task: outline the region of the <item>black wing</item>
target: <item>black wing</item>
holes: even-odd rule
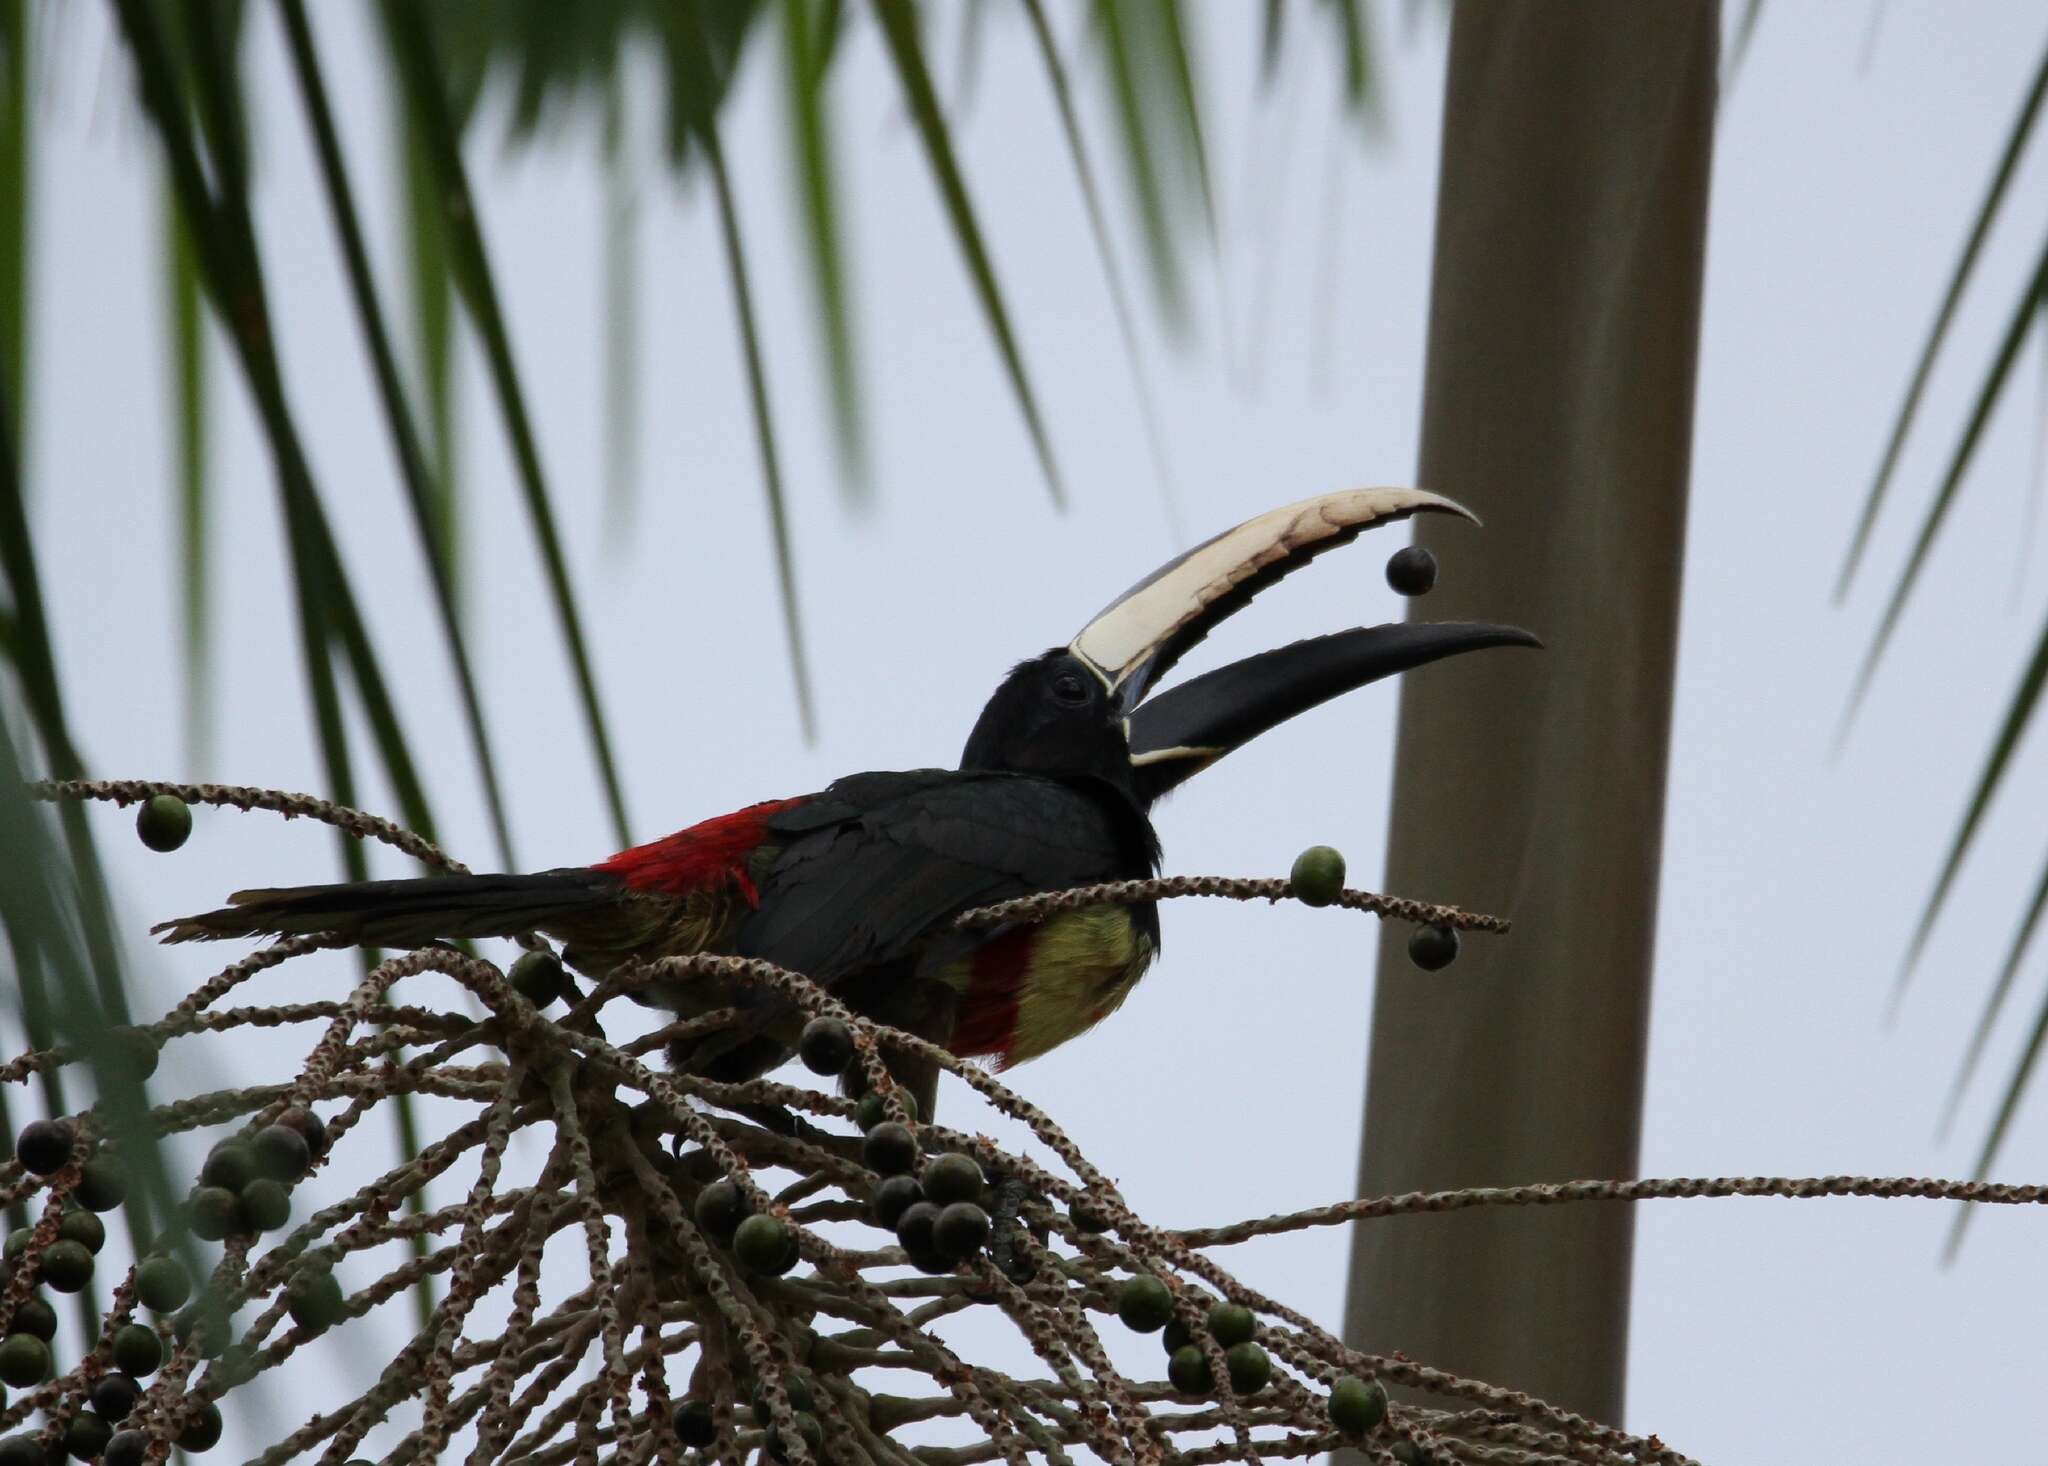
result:
[[[757,879],[762,901],[738,932],[736,950],[806,974],[822,984],[900,958],[948,931],[947,922],[961,911],[1028,894],[1100,881],[1149,876],[1157,865],[1151,826],[1127,799],[1108,786],[1005,773],[928,771],[858,775],[840,781],[769,824],[768,839],[782,848]]]

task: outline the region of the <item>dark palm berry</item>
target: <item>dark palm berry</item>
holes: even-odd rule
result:
[[[864,1133],[891,1119],[888,1107],[878,1092],[871,1091],[861,1097],[856,1109],[856,1123]],[[918,1107],[914,1096],[907,1090],[900,1087],[895,1092],[895,1097],[900,1104],[908,1120],[913,1123],[918,1119]]]
[[[142,1387],[135,1378],[125,1373],[113,1372],[103,1375],[93,1386],[90,1396],[92,1408],[108,1420],[117,1422],[126,1418],[141,1397]]]
[[[792,1372],[783,1375],[782,1384],[794,1412],[813,1411],[815,1403],[809,1384],[801,1374]],[[767,1426],[771,1419],[771,1412],[764,1386],[757,1381],[750,1395],[750,1410],[757,1425]]]
[[[722,1178],[706,1185],[699,1193],[693,1208],[694,1219],[701,1230],[721,1244],[729,1243],[740,1223],[749,1215],[750,1207],[744,1192],[732,1179]]]
[[[1126,1326],[1138,1332],[1153,1332],[1162,1329],[1173,1316],[1173,1295],[1163,1280],[1148,1274],[1141,1274],[1124,1281],[1118,1289],[1116,1304],[1118,1315]]]
[[[219,1185],[206,1185],[195,1190],[187,1201],[189,1224],[194,1235],[205,1241],[219,1241],[243,1229],[244,1224],[238,1194]]]
[[[189,805],[173,795],[159,794],[144,802],[138,814],[137,829],[139,837],[145,846],[160,853],[175,851],[185,843],[191,832],[193,820]]]
[[[1329,1413],[1333,1426],[1346,1436],[1359,1437],[1369,1433],[1385,1418],[1388,1402],[1384,1388],[1376,1381],[1366,1381],[1348,1375],[1339,1378],[1331,1389]]]
[[[51,1466],[52,1454],[38,1434],[24,1433],[0,1439],[0,1466]],[[63,1455],[59,1452],[54,1459],[61,1460]]]
[[[988,1241],[991,1231],[991,1220],[987,1212],[977,1203],[962,1201],[949,1204],[942,1209],[934,1225],[934,1248],[940,1256],[963,1261],[975,1255]]]
[[[253,1145],[246,1141],[237,1139],[222,1142],[211,1150],[201,1170],[200,1184],[236,1191],[261,1174]]]
[[[733,1244],[734,1254],[744,1267],[767,1276],[781,1276],[795,1266],[799,1256],[794,1233],[780,1218],[765,1214],[757,1214],[742,1221],[734,1233]]]
[[[118,1025],[107,1032],[105,1046],[100,1056],[101,1063],[119,1066],[122,1077],[131,1082],[139,1082],[152,1076],[158,1067],[160,1048],[159,1041],[142,1028],[132,1025]]]
[[[149,1439],[147,1432],[139,1429],[126,1429],[117,1432],[113,1435],[101,1457],[101,1466],[143,1466],[147,1458]]]
[[[9,1234],[4,1245],[4,1258],[10,1262],[22,1256],[27,1250],[33,1238],[34,1228],[27,1226],[14,1229]]]
[[[295,1325],[317,1334],[341,1321],[347,1309],[342,1287],[332,1273],[302,1266],[286,1285],[285,1298],[288,1313]]]
[[[80,1242],[90,1253],[97,1254],[104,1244],[106,1237],[105,1226],[96,1215],[89,1211],[69,1211],[61,1218],[57,1234],[60,1239]]]
[[[1437,581],[1438,565],[1432,552],[1423,546],[1412,544],[1397,551],[1388,558],[1385,571],[1388,585],[1401,596],[1412,597],[1427,594]]]
[[[117,1330],[113,1338],[111,1352],[116,1368],[130,1376],[142,1377],[152,1374],[160,1367],[163,1357],[162,1341],[154,1329],[140,1323],[130,1323]]]
[[[911,1265],[926,1275],[939,1276],[950,1274],[956,1270],[958,1263],[933,1249],[906,1249],[906,1256]]]
[[[177,1443],[184,1451],[203,1452],[212,1448],[222,1438],[224,1423],[220,1410],[212,1401],[206,1401],[197,1406],[186,1417],[176,1436]]]
[[[982,1196],[984,1180],[980,1167],[971,1157],[955,1152],[948,1152],[933,1157],[925,1166],[922,1177],[925,1195],[941,1206],[957,1202],[978,1202]]]
[[[528,951],[513,963],[509,976],[513,988],[538,1008],[546,1008],[561,998],[566,986],[566,976],[560,959],[551,952]]]
[[[1226,1350],[1226,1363],[1233,1392],[1239,1395],[1255,1394],[1270,1381],[1272,1370],[1271,1360],[1265,1350],[1255,1342],[1245,1341],[1232,1346]]]
[[[1208,1393],[1213,1388],[1213,1372],[1208,1356],[1199,1345],[1185,1344],[1173,1351],[1168,1364],[1168,1378],[1175,1389],[1184,1395],[1199,1395]]]
[[[1439,971],[1455,960],[1460,951],[1460,936],[1455,928],[1439,925],[1419,926],[1410,934],[1408,950],[1411,961],[1420,969],[1431,972]]]
[[[872,1215],[882,1227],[895,1230],[906,1208],[925,1198],[923,1191],[917,1179],[907,1175],[895,1175],[884,1178],[876,1187],[872,1199]]]
[[[1297,899],[1311,907],[1325,907],[1336,901],[1343,890],[1346,870],[1344,858],[1340,852],[1326,845],[1315,845],[1302,851],[1293,864],[1290,875],[1290,884]]]
[[[893,1121],[884,1121],[867,1131],[862,1144],[863,1161],[871,1169],[881,1175],[908,1173],[915,1169],[919,1153],[916,1137],[907,1125]]]
[[[191,1296],[191,1282],[183,1264],[173,1257],[159,1255],[147,1259],[140,1264],[136,1273],[136,1293],[139,1300],[151,1310],[162,1313],[172,1312],[181,1307]]]
[[[710,1446],[717,1438],[712,1404],[708,1399],[692,1396],[684,1399],[675,1406],[672,1422],[675,1433],[682,1444],[693,1447]]]
[[[1077,1230],[1085,1234],[1100,1234],[1110,1230],[1113,1222],[1106,1213],[1084,1201],[1074,1203],[1069,1209],[1069,1217]]]
[[[51,1365],[51,1355],[47,1343],[31,1334],[11,1332],[0,1344],[0,1380],[11,1386],[25,1388],[38,1384],[48,1375]]]
[[[899,1218],[895,1231],[899,1242],[908,1252],[936,1255],[934,1236],[940,1208],[930,1201],[919,1201],[906,1208]]]
[[[1226,1349],[1254,1338],[1255,1319],[1250,1309],[1236,1303],[1220,1302],[1209,1307],[1206,1320],[1207,1329],[1221,1347]]]
[[[126,1172],[117,1158],[103,1153],[86,1161],[81,1170],[80,1181],[73,1194],[74,1199],[86,1209],[98,1213],[117,1209],[125,1202],[128,1186]]]
[[[54,1337],[58,1324],[56,1312],[48,1302],[39,1295],[30,1295],[16,1310],[9,1331],[32,1334],[47,1343]]]
[[[328,1143],[325,1123],[317,1112],[305,1107],[291,1106],[280,1113],[276,1123],[298,1131],[305,1140],[312,1157],[316,1159],[325,1153]]]
[[[855,1045],[851,1028],[842,1019],[822,1016],[810,1020],[800,1033],[798,1052],[804,1064],[813,1072],[822,1076],[836,1075],[844,1071],[853,1058]]]
[[[288,1223],[291,1210],[289,1192],[282,1182],[266,1178],[259,1178],[246,1183],[239,1194],[243,1219],[248,1229],[258,1232],[274,1231]]]
[[[302,1179],[310,1169],[313,1154],[305,1138],[297,1129],[281,1124],[273,1124],[258,1131],[252,1139],[251,1144],[258,1172],[263,1177],[289,1184]]]
[[[69,1240],[57,1240],[45,1250],[40,1260],[40,1274],[44,1283],[59,1292],[74,1293],[84,1288],[91,1280],[94,1269],[93,1254],[81,1243]]]
[[[82,1411],[75,1415],[67,1425],[63,1439],[64,1449],[78,1461],[91,1461],[101,1456],[114,1433],[112,1426],[104,1417],[90,1411]]]
[[[1194,1333],[1183,1320],[1177,1316],[1168,1321],[1162,1332],[1162,1345],[1169,1355],[1194,1342]]]
[[[55,1173],[69,1161],[75,1141],[75,1130],[70,1120],[60,1118],[31,1121],[20,1130],[16,1144],[16,1155],[26,1170],[37,1175],[47,1176]]]

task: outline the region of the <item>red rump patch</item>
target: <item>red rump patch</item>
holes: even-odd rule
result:
[[[746,870],[746,861],[764,837],[767,821],[778,812],[804,802],[800,798],[764,802],[705,821],[652,842],[621,851],[595,866],[596,870],[619,876],[631,889],[679,896],[729,881],[738,885],[750,906],[759,906],[759,895]]]
[[[1007,1052],[1013,1040],[1020,996],[1039,929],[1035,926],[1023,926],[1001,934],[975,950],[971,958],[971,981],[961,999],[949,1048],[961,1058],[995,1056],[998,1070],[1007,1066]]]

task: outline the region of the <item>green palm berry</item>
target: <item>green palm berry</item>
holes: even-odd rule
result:
[[[0,1439],[0,1466],[51,1466],[53,1455],[37,1433],[23,1433]],[[61,1454],[55,1458],[61,1460]]]
[[[929,1201],[919,1201],[907,1207],[899,1217],[895,1231],[900,1244],[911,1254],[937,1255],[934,1238],[940,1207]]]
[[[9,1331],[33,1334],[47,1343],[53,1338],[59,1324],[54,1308],[42,1296],[32,1294],[16,1310]]]
[[[876,1221],[883,1227],[894,1230],[908,1207],[924,1199],[924,1193],[917,1179],[907,1175],[895,1175],[884,1178],[875,1188],[872,1199],[872,1213]]]
[[[113,1435],[101,1457],[101,1466],[143,1466],[147,1458],[149,1439],[148,1433],[140,1429],[131,1428],[118,1431]]]
[[[919,1153],[916,1136],[907,1125],[893,1121],[884,1121],[867,1131],[862,1144],[863,1161],[872,1170],[883,1175],[907,1173],[915,1169]]]
[[[856,1109],[856,1124],[864,1133],[891,1119],[888,1108],[878,1092],[871,1091],[861,1097]],[[918,1107],[914,1097],[908,1090],[898,1087],[895,1095],[909,1121],[913,1123],[918,1119]]]
[[[220,1410],[213,1402],[207,1401],[198,1406],[187,1415],[175,1438],[182,1449],[193,1452],[203,1452],[218,1444],[223,1435],[224,1423]]]
[[[853,1058],[855,1045],[851,1028],[841,1019],[821,1015],[810,1020],[800,1033],[798,1052],[804,1064],[813,1072],[822,1076],[836,1075],[844,1071]]]
[[[721,1245],[728,1243],[751,1209],[744,1193],[737,1183],[728,1178],[721,1178],[704,1186],[698,1195],[693,1207],[694,1218],[699,1228]]]
[[[1460,935],[1454,927],[1438,925],[1416,927],[1409,937],[1408,950],[1411,961],[1420,969],[1431,972],[1439,971],[1455,960],[1460,951]]]
[[[808,1412],[799,1412],[795,1419],[798,1434],[803,1438],[814,1457],[821,1451],[824,1440],[823,1428],[815,1415]],[[789,1460],[789,1450],[781,1432],[771,1429],[768,1434],[767,1449],[769,1455],[779,1461]]]
[[[1203,1349],[1197,1345],[1190,1343],[1181,1346],[1173,1351],[1168,1363],[1168,1379],[1175,1389],[1185,1395],[1200,1395],[1208,1393],[1213,1387],[1213,1373],[1209,1358]]]
[[[236,1192],[219,1185],[206,1185],[196,1189],[189,1198],[187,1204],[190,1228],[195,1236],[207,1241],[219,1241],[244,1229],[239,1197]]]
[[[562,996],[566,986],[566,975],[560,959],[551,952],[527,951],[513,963],[509,975],[512,987],[538,1008],[547,1008]]]
[[[108,1420],[117,1422],[126,1418],[142,1395],[142,1387],[134,1377],[122,1372],[111,1372],[101,1376],[93,1385],[90,1395],[91,1407]]]
[[[1425,1448],[1410,1440],[1404,1439],[1395,1442],[1389,1450],[1393,1458],[1403,1466],[1433,1466],[1434,1457]]]
[[[1369,1382],[1347,1375],[1338,1379],[1330,1392],[1329,1413],[1332,1424],[1341,1433],[1354,1438],[1367,1434],[1385,1418],[1388,1402],[1384,1388],[1376,1380]]]
[[[1078,1202],[1069,1207],[1069,1217],[1077,1230],[1085,1234],[1100,1234],[1110,1230],[1112,1221],[1106,1213],[1085,1202]]]
[[[144,1324],[131,1322],[117,1330],[112,1340],[111,1353],[117,1369],[130,1376],[142,1377],[152,1374],[160,1367],[163,1357],[162,1341],[155,1330]]]
[[[10,1232],[0,1253],[9,1261],[17,1259],[26,1252],[33,1238],[34,1229],[29,1226],[22,1226]]]
[[[1233,1392],[1239,1395],[1251,1395],[1264,1388],[1271,1378],[1272,1366],[1270,1358],[1264,1349],[1255,1342],[1245,1341],[1229,1347],[1225,1353],[1226,1363]]]
[[[281,1124],[272,1124],[258,1131],[250,1142],[259,1175],[280,1182],[290,1184],[302,1179],[311,1168],[312,1152],[305,1138],[297,1129]]]
[[[1336,901],[1344,888],[1345,862],[1341,853],[1325,844],[1306,848],[1295,860],[1290,875],[1290,883],[1294,894],[1303,904],[1315,907],[1325,907]]]
[[[992,1228],[990,1216],[979,1204],[967,1201],[957,1201],[943,1207],[934,1224],[934,1250],[942,1257],[958,1262],[973,1257],[988,1242]]]
[[[51,1365],[51,1355],[47,1343],[30,1333],[10,1333],[0,1344],[0,1381],[20,1389],[38,1384],[48,1375]]]
[[[79,1241],[59,1240],[52,1243],[43,1253],[40,1260],[40,1272],[43,1282],[61,1293],[75,1293],[87,1286],[93,1276],[94,1262],[92,1253]]]
[[[1251,1310],[1239,1304],[1220,1302],[1211,1306],[1207,1314],[1207,1329],[1219,1345],[1226,1349],[1252,1339],[1255,1327],[1255,1320]]]
[[[152,1076],[158,1067],[160,1048],[158,1040],[141,1028],[133,1025],[119,1025],[107,1031],[103,1048],[98,1056],[98,1062],[104,1065],[118,1065],[122,1076],[130,1081],[139,1082]]]
[[[331,1272],[301,1267],[286,1285],[285,1298],[287,1310],[295,1325],[314,1333],[323,1331],[341,1321],[346,1311],[345,1297],[340,1284]]]
[[[78,1461],[91,1461],[101,1456],[114,1433],[112,1426],[105,1417],[90,1411],[82,1411],[72,1417],[66,1427],[63,1439],[64,1449]]]
[[[693,1447],[710,1446],[716,1440],[716,1430],[712,1403],[703,1397],[689,1396],[675,1406],[671,1422],[676,1435],[683,1445]]]
[[[236,1191],[261,1174],[254,1146],[248,1141],[236,1139],[221,1142],[210,1151],[200,1173],[200,1184]]]
[[[1124,1281],[1119,1288],[1116,1301],[1118,1315],[1126,1326],[1137,1332],[1153,1332],[1163,1329],[1173,1316],[1173,1295],[1167,1285],[1156,1276],[1141,1274]]]
[[[159,794],[144,802],[138,814],[137,831],[142,843],[151,850],[163,853],[175,851],[185,843],[191,833],[193,821],[190,808],[183,800],[171,795]]]
[[[1414,597],[1426,594],[1435,586],[1438,572],[1438,564],[1432,552],[1423,546],[1411,544],[1389,556],[1385,571],[1388,584],[1397,593],[1405,597]]]
[[[804,1412],[814,1410],[815,1402],[810,1386],[801,1374],[791,1372],[782,1376],[782,1384],[793,1411]],[[757,1425],[767,1426],[772,1418],[765,1387],[757,1381],[750,1395],[750,1410]]]
[[[1168,1321],[1163,1330],[1161,1340],[1163,1348],[1169,1356],[1186,1346],[1194,1342],[1193,1332],[1183,1320],[1177,1316]]]
[[[68,1211],[61,1219],[57,1234],[60,1239],[80,1242],[90,1253],[97,1254],[107,1238],[105,1227],[98,1216],[89,1211]]]
[[[126,1171],[116,1157],[102,1153],[86,1161],[81,1169],[80,1181],[73,1194],[75,1201],[90,1211],[101,1213],[119,1208],[125,1202],[128,1186]]]
[[[793,1269],[799,1257],[795,1235],[786,1223],[776,1216],[757,1214],[742,1221],[734,1233],[733,1252],[742,1265],[755,1272],[769,1276],[780,1276]]]
[[[181,1307],[191,1296],[191,1282],[185,1268],[176,1258],[160,1255],[145,1259],[136,1271],[136,1295],[145,1306],[159,1313],[172,1312]]]
[[[59,1171],[69,1160],[75,1143],[76,1133],[71,1121],[63,1118],[32,1121],[21,1128],[16,1141],[16,1155],[26,1170],[36,1175],[47,1176]]]
[[[289,1192],[282,1182],[266,1178],[258,1178],[247,1183],[240,1191],[241,1210],[244,1222],[249,1229],[258,1232],[274,1231],[284,1226],[289,1220],[291,1210]]]
[[[922,1177],[925,1194],[936,1203],[942,1206],[957,1202],[978,1202],[982,1196],[984,1180],[980,1167],[970,1156],[955,1152],[948,1152],[932,1157],[925,1166]]]

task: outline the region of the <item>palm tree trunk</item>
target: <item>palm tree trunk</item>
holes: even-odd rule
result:
[[[1443,559],[1442,584],[1421,607],[1431,619],[1482,618],[1522,623],[1547,638],[1549,651],[1410,675],[1402,692],[1387,888],[1513,914],[1510,937],[1468,940],[1458,965],[1434,979],[1409,964],[1402,928],[1384,935],[1373,1019],[1359,1194],[1635,1174],[1688,477],[1718,41],[1716,0],[1578,0],[1573,5],[1458,5],[1450,45],[1420,481],[1475,508],[1488,528],[1426,525],[1420,535]],[[1633,1217],[1626,1207],[1484,1210],[1378,1221],[1357,1229],[1346,1317],[1348,1341],[1529,1391],[1600,1419],[1621,1417]]]

